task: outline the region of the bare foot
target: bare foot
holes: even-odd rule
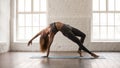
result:
[[[99,56],[93,53],[90,55],[94,57],[94,58],[98,58]]]
[[[78,50],[78,52],[80,56],[80,57],[84,57],[82,55],[82,51]]]
[[[48,56],[42,56],[42,58],[48,58]]]

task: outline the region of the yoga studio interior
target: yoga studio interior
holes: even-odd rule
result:
[[[120,68],[120,0],[0,0],[0,68]]]

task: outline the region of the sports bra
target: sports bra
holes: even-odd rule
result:
[[[50,24],[51,30],[52,32],[57,33],[58,32],[57,28],[55,24],[55,22]]]

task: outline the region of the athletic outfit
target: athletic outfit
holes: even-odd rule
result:
[[[63,34],[65,36],[74,42],[79,45],[79,50],[81,50],[81,49],[89,53],[90,54],[92,54],[88,49],[83,46],[83,43],[86,36],[84,33],[77,29],[69,25],[65,24],[64,24],[59,31],[61,31]],[[50,24],[51,28],[51,31],[55,33],[55,35],[58,31],[55,25],[55,23],[51,23],[53,24]],[[77,36],[81,37],[81,40],[76,37]]]
[[[58,31],[57,28],[55,24],[56,23],[52,23],[50,24],[51,30],[55,35]]]

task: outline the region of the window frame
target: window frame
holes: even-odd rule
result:
[[[40,14],[46,14],[46,25],[47,27],[48,21],[48,0],[46,0],[46,11],[40,11],[40,4],[39,7],[39,11],[35,12],[33,10],[33,1],[35,0],[31,0],[31,12],[20,12],[18,10],[18,0],[13,0],[14,2],[14,20],[13,29],[14,27],[13,32],[13,42],[23,42],[23,43],[28,41],[28,39],[24,40],[19,40],[17,39],[18,35],[18,27],[19,29],[18,22],[18,14],[32,14],[32,21],[33,19],[33,15],[35,14],[39,14],[39,21],[40,19]],[[42,26],[41,27],[39,22],[39,31],[42,30],[40,28],[42,27]],[[33,30],[33,20],[32,23],[31,29]],[[36,38],[34,42],[38,42],[38,37],[36,41]],[[22,26],[25,27],[30,27],[28,26]],[[33,38],[31,37],[35,35],[33,35],[30,37]],[[23,10],[25,11],[25,9]],[[43,28],[44,27],[45,27],[44,25]],[[33,32],[31,33],[33,34]],[[34,25],[34,27],[35,27],[35,26]],[[37,25],[37,27],[38,27],[38,26]],[[25,33],[25,30],[24,31]],[[37,33],[36,32],[36,34],[37,34]],[[25,35],[24,34],[24,36],[25,36]]]
[[[105,11],[101,11],[100,8],[100,0],[99,1],[99,6],[98,4],[99,8],[98,6],[98,11],[95,11],[94,12],[93,7],[92,5],[92,15],[91,28],[91,42],[120,42],[120,38],[118,39],[116,39],[115,35],[116,27],[120,27],[120,25],[116,25],[115,22],[115,16],[116,18],[115,14],[117,13],[120,13],[120,10],[116,10],[116,0],[114,0],[114,11],[111,10],[111,11],[107,8],[109,7],[108,0],[104,0],[106,1],[106,10]],[[105,13],[106,14],[106,18],[107,20],[106,21],[107,25],[105,25],[105,27],[107,28],[106,33],[107,36],[106,39],[101,39],[101,35],[100,37],[101,33],[101,30],[100,32],[101,29],[100,28],[104,26],[104,24],[103,26],[101,25],[100,24],[100,15],[101,13]],[[95,13],[99,14],[99,25],[96,25],[97,28],[98,26],[99,30],[99,37],[100,38],[96,39],[93,38],[94,35],[93,32],[94,34],[93,29],[94,31],[93,27],[95,27],[95,25],[93,23],[93,14]],[[114,25],[108,25],[108,15],[110,13],[114,14]],[[113,27],[114,29],[114,38],[110,39],[108,39],[108,29],[109,27]],[[93,2],[92,3],[93,6]],[[93,0],[92,0],[92,1],[93,1]]]

